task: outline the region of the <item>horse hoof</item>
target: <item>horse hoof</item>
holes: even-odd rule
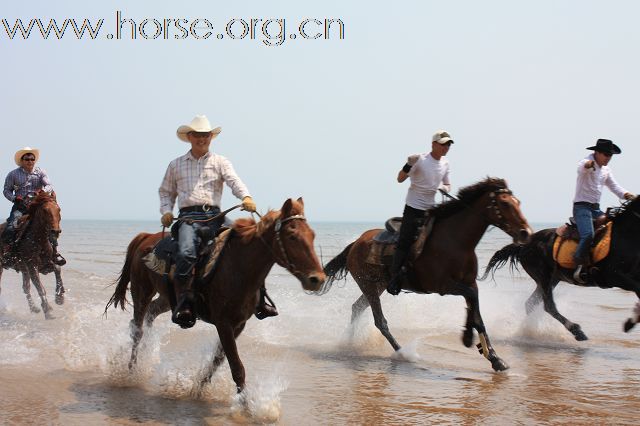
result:
[[[496,371],[504,371],[508,369],[510,369],[509,368],[508,364],[501,359],[497,357],[492,360],[491,359],[492,368]]]
[[[56,318],[56,317],[49,313],[50,312],[45,312],[45,319],[50,320],[52,320]]]
[[[630,319],[627,319],[627,320],[624,325],[624,332],[628,332],[634,327],[636,323]]]
[[[462,340],[464,346],[468,348],[472,346],[473,342],[473,331],[471,330],[466,329],[463,331]]]
[[[58,305],[63,305],[64,303],[64,295],[62,294],[60,295],[56,295],[55,298],[55,303]]]
[[[31,312],[35,314],[37,314],[41,312],[42,311],[38,308],[34,306],[33,305],[30,309]]]
[[[577,341],[583,341],[588,340],[588,338],[581,329],[581,327],[577,324],[573,324],[569,329],[569,330],[574,336]]]

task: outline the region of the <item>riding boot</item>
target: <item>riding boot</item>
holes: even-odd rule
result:
[[[263,284],[259,291],[259,300],[257,305],[255,309],[255,316],[260,320],[269,317],[276,316],[279,314],[277,309],[271,298],[267,295],[266,289]]]
[[[56,265],[61,266],[65,265],[67,262],[65,258],[61,255],[58,253],[57,248],[58,247],[57,236],[51,235],[50,236],[50,241],[52,248],[53,253],[52,254],[52,263]]]
[[[192,279],[193,279],[191,275],[184,277],[176,275],[174,279],[180,284],[179,288],[184,289],[188,289],[190,290],[183,291],[178,296],[177,305],[172,314],[172,322],[176,323],[182,328],[192,328],[196,321],[196,316],[193,292],[190,288]]]
[[[408,256],[408,250],[397,248],[394,254],[393,262],[391,268],[391,279],[387,287],[387,292],[393,295],[397,295],[400,293],[401,289],[402,282],[404,279],[406,271],[404,265]]]

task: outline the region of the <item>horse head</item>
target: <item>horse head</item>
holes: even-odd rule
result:
[[[265,228],[262,233],[263,241],[268,245],[276,263],[285,268],[299,280],[305,290],[317,291],[324,282],[326,277],[322,267],[315,252],[313,244],[315,236],[314,232],[309,226],[304,215],[304,203],[301,197],[296,200],[287,199],[278,213],[274,211],[272,216],[268,214],[263,219]]]
[[[45,229],[56,237],[61,233],[61,229],[60,225],[61,219],[61,210],[57,202],[56,196],[54,192],[50,193],[43,191],[39,191],[28,205],[28,214],[37,225]]]
[[[486,212],[489,222],[493,225],[501,229],[512,237],[515,244],[526,244],[530,239],[532,234],[532,230],[520,208],[520,201],[513,194],[503,179],[489,178],[483,182],[487,184],[487,192],[483,198],[486,204]]]

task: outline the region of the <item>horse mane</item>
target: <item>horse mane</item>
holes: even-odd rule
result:
[[[260,238],[269,227],[273,225],[276,220],[280,215],[280,210],[269,210],[266,214],[262,216],[261,220],[257,223],[252,217],[246,218],[242,218],[235,220],[232,228],[242,240],[243,243],[248,243],[254,238]]]
[[[500,178],[488,177],[477,183],[460,189],[457,195],[457,199],[453,199],[445,202],[434,207],[429,211],[432,216],[436,218],[443,218],[451,216],[463,210],[476,201],[482,196],[488,192],[508,188],[505,180]]]
[[[29,204],[28,209],[28,213],[31,215],[44,204],[48,202],[56,202],[56,198],[54,194],[50,194],[45,191],[39,191],[36,196]]]
[[[624,221],[628,218],[635,214],[636,215],[640,214],[640,196],[638,196],[633,199],[625,203],[621,207],[613,208],[614,212],[613,214],[612,221],[615,225],[616,222],[620,223]]]

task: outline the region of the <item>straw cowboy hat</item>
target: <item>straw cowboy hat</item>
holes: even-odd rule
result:
[[[177,137],[181,140],[186,142],[190,142],[187,136],[188,133],[192,131],[197,132],[211,132],[214,138],[222,131],[220,126],[213,128],[205,115],[198,115],[187,125],[181,125],[177,130]]]
[[[30,153],[34,155],[35,157],[36,162],[38,161],[39,157],[39,150],[37,149],[32,148],[28,147],[24,147],[24,148],[16,152],[14,158],[16,165],[21,166],[21,158],[26,154]]]

